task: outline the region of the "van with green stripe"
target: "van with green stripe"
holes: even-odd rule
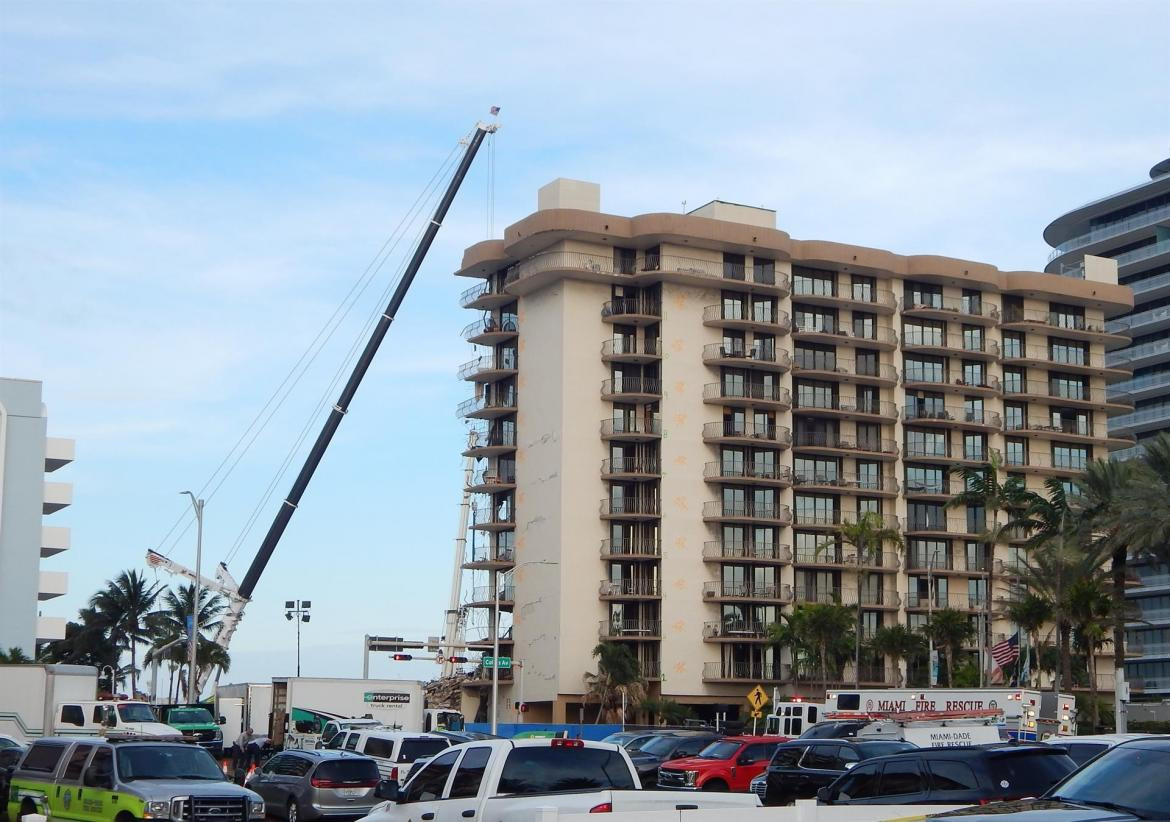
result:
[[[135,822],[139,820],[172,820],[176,822],[258,822],[264,818],[264,802],[258,794],[229,782],[212,756],[198,745],[143,739],[126,739],[49,737],[40,739],[31,746],[12,775],[7,800],[8,819],[15,822],[33,813],[76,822]]]

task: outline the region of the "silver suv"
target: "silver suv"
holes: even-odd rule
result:
[[[368,757],[337,750],[297,750],[280,753],[270,759],[254,773],[246,786],[264,798],[269,814],[282,816],[290,822],[299,822],[327,817],[357,817],[367,815],[372,808],[382,801],[374,795],[380,776],[376,762]]]

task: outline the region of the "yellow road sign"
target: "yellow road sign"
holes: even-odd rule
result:
[[[770,701],[769,697],[762,687],[758,685],[747,694],[747,701],[752,705],[754,709],[759,710]]]
[[[750,715],[752,719],[758,719],[762,718],[763,714],[761,710],[756,709],[751,711]]]

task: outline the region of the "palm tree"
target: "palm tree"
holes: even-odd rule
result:
[[[1040,630],[1052,619],[1052,606],[1049,601],[1033,593],[1028,593],[1015,599],[1008,604],[1007,612],[1012,622],[1028,637],[1030,649],[1026,653],[1030,654],[1034,652],[1038,655],[1040,644]],[[1036,665],[1032,670],[1039,670],[1039,660],[1037,655]]]
[[[181,668],[189,659],[189,645],[185,642],[175,642],[186,636],[186,622],[193,612],[194,585],[179,585],[177,590],[167,589],[159,598],[161,607],[149,615],[148,620],[153,645],[145,657],[145,664],[166,660]],[[227,607],[226,601],[221,595],[201,587],[198,620],[200,636],[197,647],[197,676],[209,666],[202,661],[206,655],[202,647],[220,626],[221,618]],[[188,701],[195,701],[199,695],[187,695]]]
[[[79,610],[78,621],[69,621],[66,626],[64,639],[47,642],[40,655],[40,659],[45,662],[95,666],[100,670],[107,666],[118,669],[120,651],[107,637],[102,618],[94,609],[86,607]]]
[[[14,646],[5,651],[0,648],[0,664],[27,664],[36,661],[27,655],[21,647]]]
[[[585,679],[587,690],[586,699],[596,699],[600,707],[596,722],[600,723],[603,715],[608,712],[612,717],[620,713],[624,694],[626,703],[638,704],[645,696],[640,665],[630,646],[614,642],[600,642],[593,650],[592,655],[598,659],[598,673],[585,673]],[[622,724],[627,720],[623,714]]]
[[[1122,515],[1119,536],[1135,554],[1152,556],[1162,562],[1170,562],[1170,434],[1164,433],[1144,444],[1144,452],[1138,463],[1135,476],[1120,507]]]
[[[1019,520],[1034,495],[1028,492],[1023,481],[1013,476],[1001,483],[998,476],[1003,467],[1002,458],[998,451],[992,450],[986,463],[976,468],[965,466],[956,466],[951,471],[962,479],[964,489],[947,501],[944,508],[981,507],[991,516],[991,523],[983,538],[990,543],[1000,542],[1004,531],[1021,527]],[[1007,514],[1004,522],[1000,523],[998,515],[1001,511]]]
[[[804,641],[815,650],[818,657],[822,687],[827,690],[830,661],[834,670],[848,657],[854,641],[853,633],[856,623],[853,607],[827,603],[800,604],[795,610],[801,612],[798,622],[804,633]]]
[[[791,613],[780,613],[780,621],[769,625],[767,631],[767,642],[773,653],[778,654],[784,649],[788,649],[791,662],[791,669],[795,691],[800,692],[800,679],[810,661],[817,656],[817,651],[808,640],[808,633],[805,627],[807,613],[804,608],[798,606]]]
[[[666,725],[682,725],[686,719],[692,718],[694,713],[690,706],[683,705],[672,699],[646,696],[637,705],[638,709],[655,717]]]
[[[98,614],[109,638],[116,647],[130,651],[131,658],[130,669],[131,693],[137,694],[136,682],[137,670],[137,644],[151,640],[147,618],[159,593],[160,585],[148,584],[144,576],[134,569],[122,572],[104,588],[91,597],[89,604]]]
[[[970,641],[975,636],[975,630],[966,614],[956,609],[947,608],[932,612],[930,621],[925,627],[928,636],[938,645],[944,648],[946,653],[947,684],[954,688],[954,663],[964,644]]]
[[[897,685],[901,686],[903,682],[901,670],[901,661],[909,659],[924,648],[923,638],[903,624],[895,624],[878,628],[869,644],[870,649],[876,654],[890,659],[893,663],[898,679]]]
[[[1091,696],[1090,715],[1092,728],[1096,729],[1099,721],[1099,710],[1096,661],[1097,653],[1106,642],[1106,626],[1110,617],[1113,602],[1103,578],[1091,579],[1080,579],[1073,583],[1069,598],[1070,611],[1076,643],[1084,655]]]
[[[880,514],[871,511],[865,513],[855,522],[843,523],[838,530],[837,537],[841,543],[851,546],[855,553],[858,598],[856,612],[857,620],[854,631],[854,685],[860,687],[861,638],[863,633],[862,606],[863,592],[867,590],[866,582],[872,575],[870,568],[881,563],[884,546],[893,545],[900,555],[904,545],[900,530],[888,526]],[[832,549],[837,550],[837,540],[830,540],[817,547],[817,551]]]

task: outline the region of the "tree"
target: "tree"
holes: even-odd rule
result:
[[[834,671],[848,658],[854,643],[855,609],[849,606],[827,603],[814,603],[797,605],[793,613],[799,613],[795,623],[803,635],[802,642],[814,649],[818,659],[822,687],[827,690],[830,665]]]
[[[931,616],[930,621],[925,627],[927,635],[938,645],[946,650],[947,685],[953,687],[955,662],[964,644],[970,641],[975,636],[975,630],[967,615],[959,610],[948,608],[934,611]]]
[[[671,725],[681,725],[688,719],[694,717],[694,712],[690,706],[683,705],[672,699],[647,696],[640,701],[637,707],[658,719],[662,724]]]
[[[843,523],[838,530],[837,537],[841,543],[851,546],[855,552],[857,591],[856,625],[854,629],[854,685],[860,687],[861,659],[861,639],[863,632],[862,610],[863,596],[868,589],[866,583],[872,574],[870,568],[881,563],[884,547],[892,544],[900,555],[904,545],[900,530],[889,526],[879,513],[865,512],[856,522]],[[838,548],[835,539],[818,546],[818,551]]]
[[[991,517],[991,524],[982,538],[992,543],[1001,541],[1004,531],[1021,527],[1021,516],[1034,496],[1028,491],[1022,480],[1012,477],[1001,483],[998,476],[1003,467],[1002,458],[997,451],[990,451],[988,462],[979,467],[957,466],[951,470],[962,480],[963,489],[944,504],[947,509],[974,507],[982,507]],[[1005,521],[1000,523],[998,515],[1001,511],[1007,514]]]
[[[64,639],[48,642],[42,650],[40,657],[43,662],[53,663],[91,665],[100,670],[108,666],[116,670],[119,666],[120,651],[106,635],[106,630],[101,617],[94,609],[86,607],[79,610],[78,621],[69,621],[66,626]]]
[[[91,597],[89,605],[95,610],[107,636],[117,648],[129,651],[131,659],[130,666],[131,693],[137,695],[137,645],[151,639],[147,618],[159,593],[160,586],[148,584],[144,576],[134,569],[122,572],[104,588]]]
[[[1008,603],[1007,611],[1011,620],[1028,639],[1029,648],[1026,652],[1029,656],[1034,653],[1038,654],[1040,646],[1040,630],[1052,619],[1052,606],[1049,601],[1033,593],[1028,593]],[[1031,670],[1039,670],[1039,661],[1037,657],[1035,666],[1031,666]]]
[[[159,598],[161,607],[150,614],[147,620],[151,636],[152,646],[144,660],[146,664],[166,660],[181,670],[189,659],[189,647],[186,641],[181,641],[186,635],[186,622],[193,610],[194,584],[179,585],[177,590],[167,589]],[[219,648],[208,640],[219,628],[222,615],[227,607],[226,600],[220,595],[205,588],[200,588],[199,637],[196,654],[197,676],[210,666],[219,667],[213,662],[208,664],[203,661],[212,652],[203,650],[205,644]],[[187,695],[188,701],[195,701],[199,696]],[[185,690],[187,681],[179,679]]]
[[[817,656],[817,650],[808,642],[808,633],[805,627],[807,612],[801,607],[797,607],[791,613],[780,613],[780,621],[768,626],[767,635],[768,644],[774,653],[778,654],[785,648],[789,650],[794,687],[799,693],[801,677],[805,671],[805,667]]]
[[[598,673],[585,673],[586,700],[596,700],[600,706],[596,722],[600,723],[603,715],[607,713],[612,717],[620,715],[624,696],[626,704],[639,704],[645,695],[640,665],[629,645],[613,642],[600,642],[593,650],[592,655],[597,658]],[[625,723],[626,717],[622,714],[621,721]]]
[[[1170,434],[1164,433],[1144,444],[1144,453],[1140,458],[1131,484],[1120,506],[1121,516],[1119,536],[1135,554],[1151,556],[1162,562],[1170,562]]]
[[[925,645],[922,637],[902,624],[879,627],[870,641],[869,646],[874,653],[887,658],[891,660],[899,678],[898,687],[904,684],[901,680],[901,661],[910,659],[923,650]]]
[[[1098,695],[1096,658],[1098,652],[1106,643],[1106,628],[1110,621],[1113,602],[1103,578],[1081,578],[1073,583],[1069,598],[1069,609],[1076,643],[1084,656],[1090,691],[1090,719],[1093,730],[1097,728],[1100,720]]]
[[[36,661],[27,655],[21,647],[14,646],[5,651],[0,648],[0,664],[27,664]]]

